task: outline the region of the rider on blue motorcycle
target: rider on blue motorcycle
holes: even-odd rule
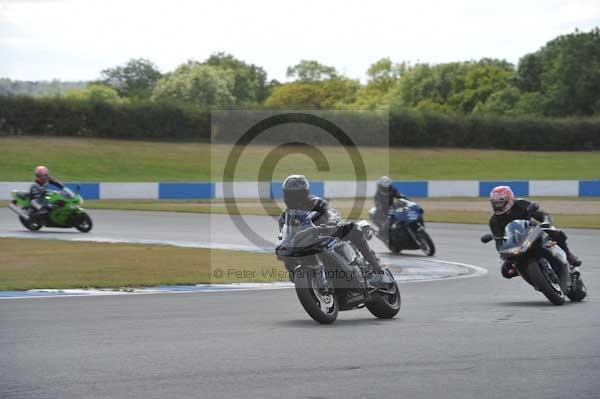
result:
[[[388,222],[389,209],[393,208],[395,199],[406,199],[408,198],[401,194],[399,190],[392,185],[392,180],[387,176],[382,176],[377,181],[377,186],[374,201],[376,210],[374,219],[380,228],[383,225]]]
[[[313,219],[314,225],[327,225],[332,226],[335,232],[331,235],[349,241],[360,251],[364,258],[377,274],[383,271],[379,260],[371,249],[362,231],[358,229],[355,223],[350,222],[342,223],[340,214],[324,199],[310,194],[310,186],[308,180],[302,175],[290,175],[285,180],[282,187],[283,195],[285,204],[288,209],[295,209],[315,212]],[[279,220],[279,230],[283,228],[285,211]]]
[[[552,219],[550,215],[539,208],[530,215],[528,209],[532,202],[522,199],[515,199],[514,195],[510,187],[506,186],[497,186],[490,193],[490,201],[494,212],[489,221],[489,226],[496,241],[497,249],[502,245],[505,227],[511,222],[515,220],[528,220],[532,217],[541,223],[543,227],[548,227],[552,226]],[[555,229],[546,231],[550,236],[566,253],[568,262],[573,266],[580,266],[581,262],[569,249],[566,242],[567,238],[566,234],[562,230]],[[503,264],[501,270],[503,277],[508,278],[512,278],[518,275],[517,271],[510,260],[506,260]]]

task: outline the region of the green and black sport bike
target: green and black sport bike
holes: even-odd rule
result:
[[[75,228],[81,232],[88,233],[92,228],[93,224],[91,218],[81,206],[83,203],[83,198],[66,187],[58,191],[47,190],[45,196],[45,200],[52,208],[47,215],[42,217],[36,216],[34,211],[35,207],[30,198],[30,192],[14,190],[11,192],[13,200],[9,204],[9,208],[17,214],[23,226],[32,231],[37,231],[44,227]]]

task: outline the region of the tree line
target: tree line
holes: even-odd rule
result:
[[[516,66],[504,60],[488,59],[437,64],[393,62],[390,58],[383,58],[373,63],[367,71],[368,80],[365,84],[340,74],[336,69],[313,60],[303,60],[287,69],[288,84],[268,79],[266,71],[261,67],[238,59],[229,54],[217,53],[202,61],[189,60],[172,71],[163,74],[149,59],[132,59],[123,65],[103,70],[100,79],[83,87],[81,82],[60,84],[60,82],[12,82],[7,79],[0,79],[0,94],[11,95],[24,92],[14,88],[22,84],[25,94],[37,95],[41,92],[89,101],[115,103],[146,101],[164,102],[207,109],[214,108],[249,108],[253,107],[370,110],[405,107],[442,113],[463,115],[474,114],[565,116],[588,116],[600,114],[600,28],[587,32],[578,31],[555,38],[535,52],[524,55]]]
[[[21,95],[1,89],[10,81],[0,79],[0,134],[34,134],[169,139],[210,139],[210,109],[279,109],[360,110],[382,111],[388,113],[391,145],[418,146],[446,146],[530,149],[600,149],[600,28],[587,32],[578,31],[555,38],[535,52],[524,55],[516,66],[503,60],[487,59],[438,64],[394,62],[389,58],[380,59],[368,67],[366,83],[345,76],[332,67],[313,60],[303,60],[287,69],[288,82],[271,81],[262,67],[238,59],[231,54],[215,53],[203,61],[190,60],[163,74],[149,59],[133,59],[124,64],[103,70],[96,81],[65,90],[55,81],[52,87],[59,88],[45,96]],[[357,121],[366,126],[371,122]]]

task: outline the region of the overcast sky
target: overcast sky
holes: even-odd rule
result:
[[[87,80],[97,78],[102,69],[121,64],[132,58],[144,57],[153,61],[165,73],[188,59],[203,60],[213,52],[226,51],[244,60],[264,67],[271,78],[285,80],[285,68],[303,59],[314,59],[333,66],[350,77],[362,79],[368,66],[377,59],[388,56],[395,61],[428,62],[433,63],[494,57],[516,63],[523,54],[536,50],[550,39],[578,28],[585,31],[600,25],[600,0],[518,0],[488,1],[480,0],[416,1],[283,0],[219,1],[137,0],[0,0],[0,77],[30,80]]]

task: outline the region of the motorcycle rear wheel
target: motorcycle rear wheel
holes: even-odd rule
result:
[[[578,278],[575,282],[573,287],[568,295],[567,295],[572,302],[579,302],[583,300],[587,295],[587,289],[584,283],[581,279],[582,278]]]
[[[318,270],[308,269],[301,269],[294,272],[294,280],[296,293],[301,304],[307,313],[317,322],[321,324],[331,324],[337,319],[339,308],[336,296],[332,288],[320,286],[320,282],[317,276]]]
[[[31,231],[36,231],[40,230],[43,226],[42,224],[34,222],[30,220],[28,220],[21,216],[19,216],[19,219],[22,225]]]

